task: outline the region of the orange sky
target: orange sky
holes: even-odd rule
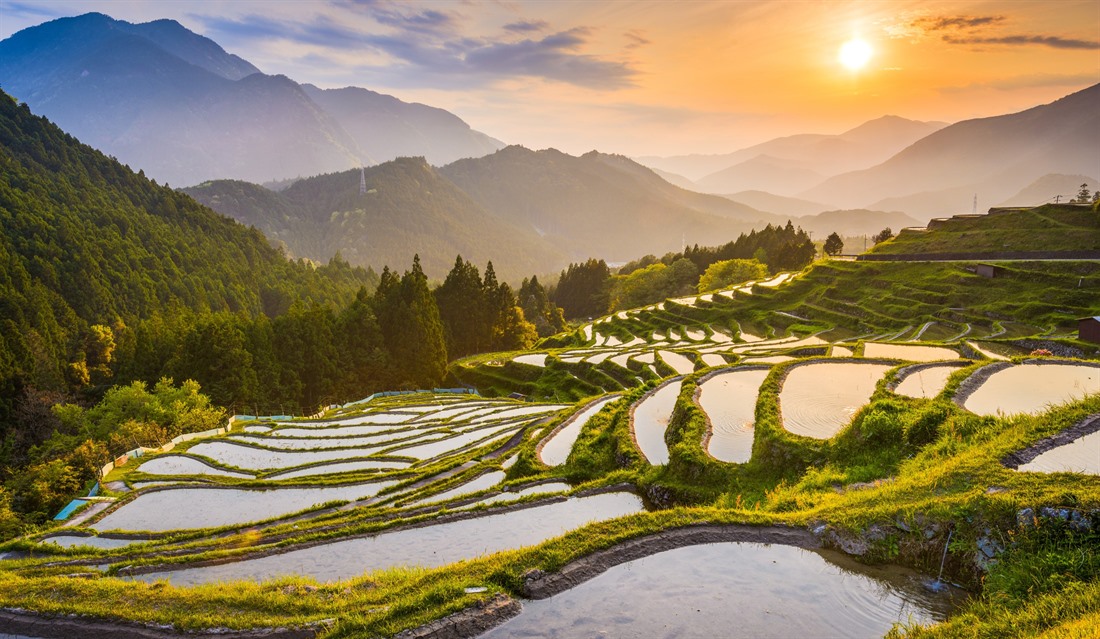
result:
[[[706,2],[610,1],[388,2],[384,0],[290,0],[281,2],[137,0],[28,2],[0,1],[0,37],[50,18],[96,10],[133,22],[170,17],[257,65],[262,70],[327,87],[357,85],[452,110],[476,128],[505,141],[578,153],[593,149],[634,155],[726,152],[779,135],[807,132],[837,133],[887,113],[922,120],[952,121],[1011,112],[1050,101],[1100,81],[1100,3],[1095,0],[980,2],[844,2],[783,0]],[[852,73],[836,60],[840,45],[857,34],[875,50],[866,68]]]

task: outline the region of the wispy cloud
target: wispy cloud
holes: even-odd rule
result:
[[[651,40],[645,37],[641,31],[637,30],[632,30],[623,34],[628,41],[626,48],[629,49],[636,49],[642,47],[651,43]]]
[[[1002,15],[993,15],[989,16],[927,16],[919,18],[913,21],[913,25],[928,31],[935,31],[964,29],[968,30],[1004,22],[1006,18]]]
[[[5,1],[0,3],[0,13],[12,17],[31,18],[35,19],[54,18],[71,15],[64,7],[52,8],[44,4],[36,4],[20,2],[11,2]]]
[[[906,36],[938,34],[944,43],[960,45],[1042,46],[1060,49],[1100,49],[1100,41],[1096,41],[1033,33],[1003,33],[1008,19],[1003,15],[944,15],[936,16],[922,15],[895,29],[896,33]]]
[[[465,36],[463,20],[457,14],[433,10],[409,12],[379,6],[375,2],[357,3],[355,9],[360,14],[365,9],[376,27],[353,22],[345,24],[323,13],[308,20],[281,20],[255,14],[233,19],[214,16],[197,16],[215,35],[248,40],[276,39],[344,52],[359,51],[388,57],[393,63],[360,67],[361,71],[382,75],[402,86],[462,86],[481,85],[503,79],[521,77],[541,78],[593,89],[614,89],[631,86],[637,71],[628,63],[584,52],[593,36],[591,29],[580,27],[539,35],[551,26],[543,21],[520,21],[506,25],[500,33],[489,36]],[[647,41],[639,35],[634,35],[632,45],[639,45]]]
[[[1100,41],[1092,41],[1040,35],[1018,34],[1013,35],[994,37],[968,36],[958,36],[944,35],[943,40],[949,44],[970,45],[991,45],[1026,46],[1036,45],[1062,49],[1100,49]]]
[[[541,32],[547,30],[550,25],[544,20],[522,20],[504,25],[503,29],[510,32],[517,33]]]

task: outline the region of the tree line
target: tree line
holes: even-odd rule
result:
[[[616,310],[658,302],[667,298],[715,289],[724,285],[761,277],[761,273],[800,269],[811,263],[815,256],[815,247],[808,234],[788,221],[785,226],[768,224],[765,228],[741,234],[736,240],[714,247],[701,247],[697,244],[680,252],[667,254],[660,258],[650,255],[628,263],[613,273],[604,260],[593,259],[569,265],[561,274],[557,283],[550,291],[550,298],[571,319],[594,317]]]

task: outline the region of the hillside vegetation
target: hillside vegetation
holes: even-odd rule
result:
[[[1059,251],[1100,250],[1100,215],[1089,206],[1049,204],[1027,209],[996,209],[987,215],[977,216],[961,216],[931,222],[926,230],[910,229],[903,230],[893,239],[876,245],[869,253],[887,255],[895,254],[984,253],[1029,251]]]

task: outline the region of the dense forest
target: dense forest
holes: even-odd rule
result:
[[[719,246],[701,247],[697,244],[677,253],[669,253],[659,258],[651,254],[625,264],[614,273],[603,260],[592,259],[570,265],[562,271],[556,286],[550,290],[551,300],[563,310],[566,318],[573,319],[593,317],[609,312],[658,302],[670,297],[711,290],[727,285],[760,277],[764,271],[775,272],[801,269],[810,264],[815,256],[815,246],[808,234],[788,221],[785,226],[767,224],[763,229],[743,233],[735,240]]]

